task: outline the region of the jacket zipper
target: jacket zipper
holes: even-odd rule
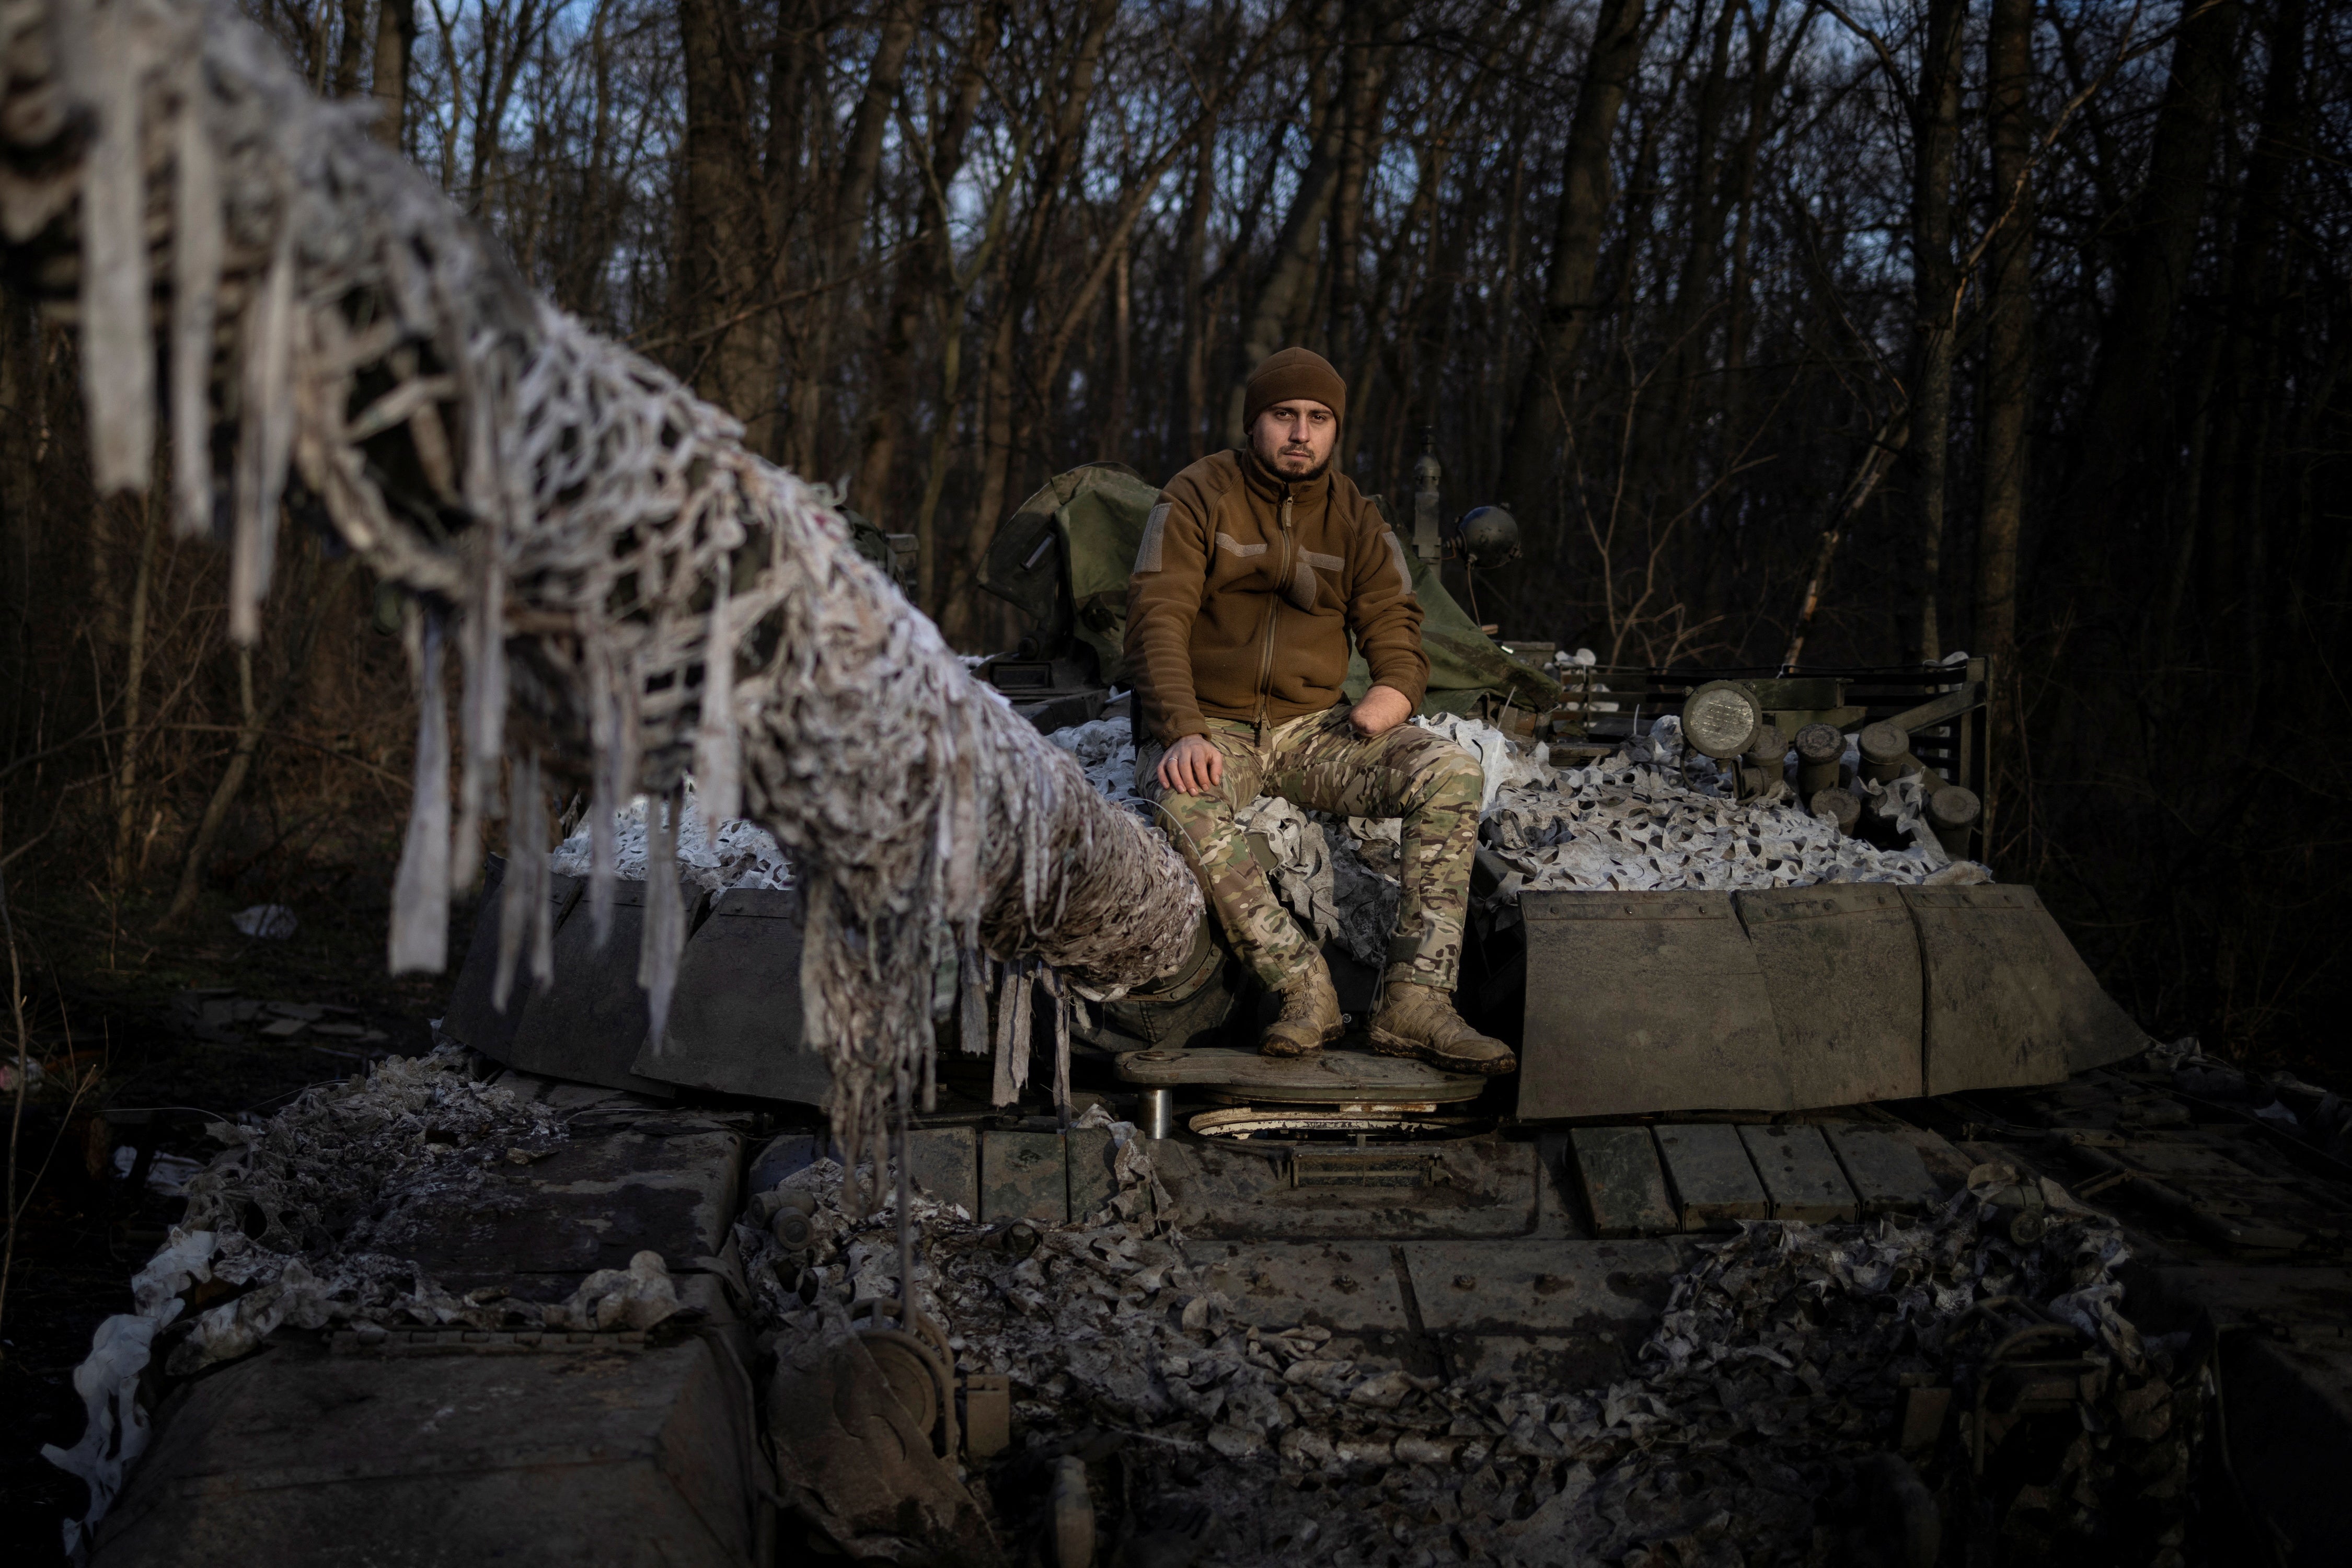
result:
[[[1286,486],[1279,512],[1279,523],[1283,536],[1283,552],[1276,593],[1270,604],[1264,643],[1258,687],[1257,743],[1261,748],[1265,744],[1270,715],[1270,684],[1275,646],[1275,631],[1283,600],[1281,595],[1291,575],[1293,540],[1291,526],[1292,498]]]

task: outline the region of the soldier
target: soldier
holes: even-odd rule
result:
[[[1328,968],[1318,948],[1278,902],[1235,818],[1261,793],[1339,815],[1402,817],[1402,900],[1369,1042],[1377,1053],[1416,1057],[1450,1070],[1499,1075],[1517,1067],[1507,1047],[1472,1029],[1453,1008],[1483,786],[1479,763],[1444,738],[1407,723],[1428,683],[1419,606],[1399,540],[1349,478],[1329,469],[1346,406],[1345,383],[1320,355],[1294,347],[1270,355],[1247,383],[1243,416],[1248,445],[1198,460],[1168,482],[1149,518],[1130,581],[1125,650],[1138,701],[1139,779],[1163,810],[1233,948],[1282,1005],[1260,1047],[1267,1056],[1302,1057],[1338,1038],[1344,1025]],[[1352,632],[1374,682],[1359,703],[1342,701]]]

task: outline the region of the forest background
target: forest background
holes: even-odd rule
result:
[[[1996,868],[2040,889],[2116,994],[2153,1031],[2323,1070],[2344,1066],[2352,826],[2347,351],[2352,350],[2352,10],[2299,0],[246,0],[320,93],[348,100],[506,243],[532,287],[673,369],[743,421],[751,443],[919,542],[919,601],[966,650],[1009,647],[1023,628],[972,583],[994,526],[1045,477],[1083,460],[1118,459],[1156,479],[1234,437],[1243,376],[1265,352],[1303,342],[1332,359],[1351,389],[1341,460],[1364,489],[1402,496],[1425,437],[1444,464],[1446,513],[1499,500],[1522,521],[1526,557],[1458,586],[1510,635],[1592,647],[1605,664],[1777,665],[1820,578],[1802,663],[1818,668],[1990,655],[1996,673]],[[373,584],[292,519],[265,642],[247,653],[225,638],[225,558],[173,539],[154,503],[92,493],[71,339],[0,293],[0,865],[26,962],[57,976],[131,973],[253,902],[356,927],[381,921],[416,731],[396,640],[378,631]]]

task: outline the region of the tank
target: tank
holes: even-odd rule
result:
[[[898,1299],[891,1225],[845,1213],[819,1112],[805,1103],[687,1087],[611,1089],[452,1048],[436,1103],[507,1093],[565,1131],[510,1146],[457,1127],[425,1162],[481,1170],[483,1181],[413,1180],[375,1237],[457,1318],[272,1325],[209,1365],[150,1367],[154,1436],[95,1536],[99,1564],[332,1562],[692,1563],[752,1568],[838,1553],[895,1563],[1106,1562],[1140,1538],[1185,1562],[1295,1563],[1307,1525],[1337,1550],[1417,1542],[1431,1515],[1493,1562],[1541,1562],[1540,1542],[1687,1533],[1675,1498],[1771,1542],[1790,1533],[1759,1495],[1708,1467],[1705,1438],[1811,1454],[1803,1519],[1864,1560],[2067,1562],[2083,1549],[2044,1501],[2064,1490],[2133,1545],[2250,1520],[2292,1542],[2289,1563],[2338,1562],[2347,1542],[2323,1476],[2352,1446],[2347,1136],[2332,1097],[2161,1050],[2043,1083],[1766,1114],[1719,1110],[1536,1119],[1402,1061],[1331,1082],[1225,1047],[1156,1047],[1078,1076],[1071,1121],[1040,1099],[1002,1109],[945,1058],[939,1100],[898,1144],[928,1290],[911,1315]],[[1913,1308],[1941,1339],[1880,1361],[1903,1271],[1958,1258],[1969,1310]],[[1676,1326],[1712,1310],[1727,1351],[1819,1368],[1843,1404],[1780,1394],[1766,1359],[1678,1375]],[[1820,1305],[1778,1339],[1741,1335],[1785,1290]],[[2090,1421],[2112,1436],[2116,1461],[2094,1474],[2068,1458]],[[1896,1268],[1873,1295],[1854,1259],[1884,1257]],[[1589,1488],[1647,1483],[1610,1515]],[[627,1315],[633,1279],[658,1299],[641,1327]],[[1187,1375],[1212,1377],[1223,1410],[1194,1397]],[[1238,1424],[1280,1411],[1274,1433]]]
[[[1770,1113],[2056,1081],[2143,1050],[2147,1037],[2110,1001],[2031,889],[1990,881],[1989,871],[1945,887],[1865,880],[1811,886],[1599,889],[1549,886],[1490,810],[1473,885],[1480,903],[1457,1002],[1466,1016],[1519,1048],[1523,1070],[1487,1096],[1489,1110],[1519,1123],[1696,1110]],[[1493,722],[1518,740],[1591,766],[1679,732],[1681,780],[1703,760],[1735,806],[1795,800],[1811,770],[1885,801],[1898,780],[1916,792],[1911,836],[1958,868],[1981,856],[1990,826],[1978,812],[1948,825],[1934,808],[1979,799],[1989,767],[1985,663],[1813,672],[1611,669],[1535,661],[1485,636],[1447,594],[1430,560],[1414,561],[1433,685],[1424,712]],[[488,1006],[488,949],[473,955],[449,1005],[450,1034],[517,1068],[646,1093],[691,1089],[823,1104],[824,1068],[798,1040],[799,900],[790,889],[695,895],[677,1006],[664,1041],[648,1042],[634,978],[590,955],[573,884],[557,879],[556,959],[564,982],[508,1019]],[[1041,728],[1105,753],[1131,743],[1123,659],[1126,579],[1157,490],[1124,466],[1097,462],[1059,475],[1019,507],[986,552],[981,586],[1019,607],[1033,627],[1023,649],[985,661],[978,672]],[[1079,1049],[1113,1064],[1138,1052],[1254,1047],[1262,1003],[1205,922],[1187,963],[1153,990],[1094,1009],[1076,1025]],[[1378,952],[1324,943],[1345,1012],[1370,1012]],[[1858,813],[1848,837],[1866,859],[1908,842],[1884,812]],[[1417,510],[1434,515],[1437,461],[1423,455]],[[1493,545],[1488,507],[1471,512],[1456,538]],[[1271,871],[1281,868],[1262,833],[1252,845]],[[625,898],[616,917],[625,928],[639,913]],[[1370,682],[1359,658],[1350,692]],[[1807,760],[1795,736],[1830,760]]]
[[[1692,1561],[1798,1537],[1829,1560],[2071,1562],[2093,1537],[2154,1557],[2235,1529],[2276,1541],[2290,1563],[2338,1562],[2352,1543],[2322,1480],[2352,1447],[2350,1114],[2334,1095],[2156,1047],[2104,993],[2032,889],[1994,880],[1612,889],[1552,887],[1507,795],[1479,850],[1462,1006],[1518,1047],[1520,1073],[1488,1082],[1344,1048],[1279,1063],[1251,1051],[1260,1005],[1208,926],[1173,976],[1077,1021],[1071,1100],[990,1104],[986,1063],[942,1037],[937,1096],[894,1151],[909,1231],[848,1212],[824,1123],[828,1071],[801,1037],[796,892],[689,887],[689,937],[665,1037],[653,1041],[631,963],[645,884],[622,885],[609,949],[598,947],[577,880],[553,877],[555,986],[494,1007],[499,865],[450,997],[424,1105],[496,1104],[499,1116],[343,1114],[342,1160],[401,1139],[369,1243],[415,1278],[398,1313],[236,1315],[236,1289],[150,1268],[195,1310],[154,1330],[152,1441],[114,1445],[111,1384],[94,1379],[92,1472],[122,1487],[93,1538],[100,1564],[415,1562],[776,1563],[831,1553],[900,1562],[1287,1562],[1441,1544],[1464,1560],[1545,1563],[1570,1540]],[[1984,666],[1811,672],[1540,668],[1471,626],[1422,560],[1443,711],[1502,723],[1612,793],[1607,759],[1705,731],[1672,754],[1727,812],[1796,799],[1804,783],[1909,804],[1854,826],[1967,864],[1986,826],[1932,814],[1947,791],[1981,793]],[[1098,464],[1061,476],[1017,511],[989,552],[984,584],[1033,614],[1032,645],[982,671],[1046,730],[1118,720],[1124,567],[1153,491],[1128,470]],[[1810,1479],[1759,1487],[1705,1457],[1786,1451]],[[1349,1012],[1368,1012],[1372,973],[1337,939],[1328,948]],[[899,1247],[926,1282],[907,1300]]]

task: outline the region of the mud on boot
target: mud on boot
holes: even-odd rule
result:
[[[1505,1043],[1477,1032],[1458,1016],[1447,994],[1433,986],[1391,979],[1384,987],[1381,1006],[1371,1021],[1368,1037],[1371,1050],[1379,1054],[1418,1058],[1447,1071],[1494,1076],[1516,1071],[1517,1058]]]
[[[1344,1030],[1344,1019],[1329,973],[1318,957],[1306,971],[1275,992],[1281,1004],[1279,1015],[1265,1029],[1261,1041],[1261,1054],[1270,1057],[1295,1058],[1307,1055],[1338,1039]]]

